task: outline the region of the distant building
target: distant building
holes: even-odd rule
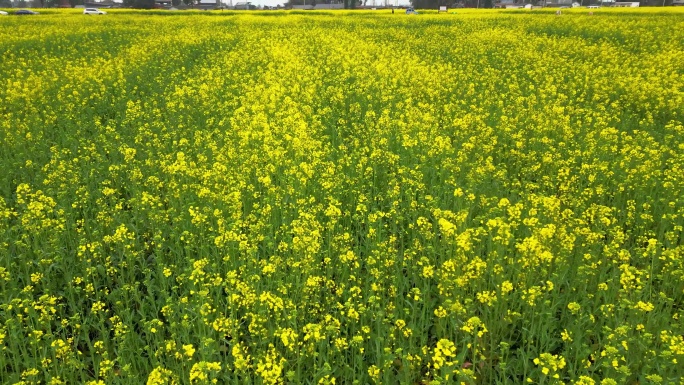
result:
[[[550,7],[568,6],[572,6],[572,3],[576,0],[548,0],[544,2],[543,1],[542,5]]]
[[[233,9],[238,10],[255,10],[257,7],[250,2],[238,2],[234,5]]]
[[[85,1],[83,5],[87,8],[110,8],[116,5],[115,4],[112,0],[105,0],[103,1]]]
[[[197,5],[196,9],[205,10],[210,10],[219,9],[222,5],[220,0],[201,0]]]
[[[344,4],[342,3],[339,3],[335,4],[316,4],[314,8],[317,10],[330,9],[344,9]]]

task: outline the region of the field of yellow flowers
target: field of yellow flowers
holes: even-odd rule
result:
[[[203,13],[163,16],[124,11],[94,18],[67,11],[0,18],[0,382],[4,384],[416,384],[684,384],[684,11],[656,11],[536,12],[471,12],[410,16],[388,13]]]

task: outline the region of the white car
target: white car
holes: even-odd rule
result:
[[[8,13],[4,11],[0,11],[0,15],[8,15]]]
[[[106,15],[106,11],[102,11],[96,8],[85,8],[83,12],[84,15]]]

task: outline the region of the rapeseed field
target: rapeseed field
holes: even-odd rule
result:
[[[592,16],[585,9],[555,16],[552,11],[466,11],[408,16],[386,12],[295,13],[180,13],[168,16],[122,11],[95,18],[68,11],[46,11],[37,16],[0,18],[0,382],[4,384],[526,384],[684,384],[684,12],[673,10],[596,10]]]

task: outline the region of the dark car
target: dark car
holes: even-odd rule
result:
[[[36,15],[39,13],[34,11],[28,10],[18,10],[13,14],[18,15]]]

